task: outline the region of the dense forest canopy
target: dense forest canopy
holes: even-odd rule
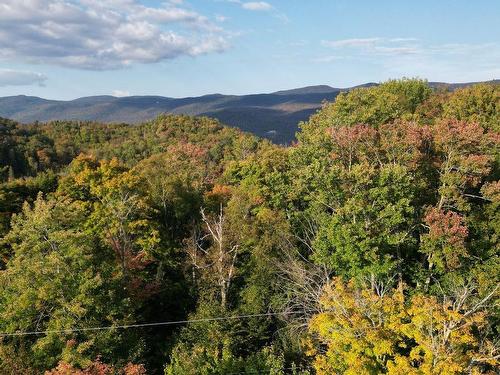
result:
[[[499,368],[500,218],[500,85],[481,84],[457,90],[433,89],[420,79],[402,79],[343,93],[301,125],[295,145],[283,147],[227,127],[212,119],[161,114],[156,120],[136,126],[64,121],[24,125],[0,118],[0,373],[5,374],[288,374],[497,374]],[[120,326],[178,321],[189,323],[128,328]]]

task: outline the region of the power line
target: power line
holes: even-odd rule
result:
[[[263,313],[259,314],[237,315],[222,317],[217,317],[196,319],[188,320],[170,321],[150,323],[145,323],[125,325],[109,326],[76,328],[55,330],[31,331],[23,332],[19,331],[10,333],[0,333],[0,337],[25,336],[43,335],[53,333],[66,333],[90,331],[96,331],[120,329],[140,328],[144,327],[165,326],[185,324],[215,321],[232,320],[247,319],[257,317],[267,317],[283,315],[291,315],[297,313],[291,312],[286,313],[282,312],[277,312],[275,313]]]
[[[247,374],[264,375],[268,375],[269,373],[268,371],[264,372],[262,371],[264,370],[246,370],[243,372],[234,372],[226,374],[228,375],[243,375]],[[300,366],[294,366],[296,367],[291,367],[281,368],[281,370],[289,370],[306,371],[311,369],[313,368],[309,366],[305,368]]]

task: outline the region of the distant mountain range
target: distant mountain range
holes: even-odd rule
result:
[[[355,87],[342,89],[321,85],[276,92],[268,94],[236,95],[226,95],[216,94],[197,97],[175,98],[156,96],[131,96],[127,97],[97,96],[85,97],[69,101],[49,100],[37,97],[20,95],[0,98],[0,117],[9,118],[23,123],[42,122],[53,120],[91,120],[103,122],[138,123],[152,119],[161,113],[183,114],[214,117],[224,123],[272,140],[279,143],[288,143],[293,140],[300,121],[308,120],[309,116],[319,109],[323,101],[332,101],[340,92],[350,90]],[[472,83],[450,84],[431,81],[430,85],[434,87],[445,85],[452,89],[474,84]],[[376,85],[375,83],[368,83],[357,87],[366,87]]]

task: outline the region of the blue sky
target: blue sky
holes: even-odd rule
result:
[[[267,92],[310,85],[326,84],[336,87],[344,87],[405,76],[426,78],[433,81],[462,82],[500,78],[500,0],[269,0],[265,1],[229,0],[0,0],[0,96],[24,94],[54,99],[69,99],[92,95],[158,95],[178,97],[215,93],[238,94]]]

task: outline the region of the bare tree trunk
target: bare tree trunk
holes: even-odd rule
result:
[[[424,290],[427,292],[430,284],[432,273],[432,269],[434,265],[434,263],[432,261],[428,260],[429,263],[428,270],[429,273],[425,281],[425,285]]]
[[[226,234],[227,229],[225,223],[225,218],[222,205],[221,204],[218,216],[217,214],[216,218],[210,218],[205,212],[202,207],[201,212],[202,220],[208,232],[207,236],[212,240],[212,247],[209,249],[203,249],[200,245],[199,247],[203,252],[212,262],[209,267],[213,269],[216,273],[217,284],[219,288],[220,298],[220,304],[223,309],[227,309],[229,290],[234,277],[239,245],[232,242]]]

